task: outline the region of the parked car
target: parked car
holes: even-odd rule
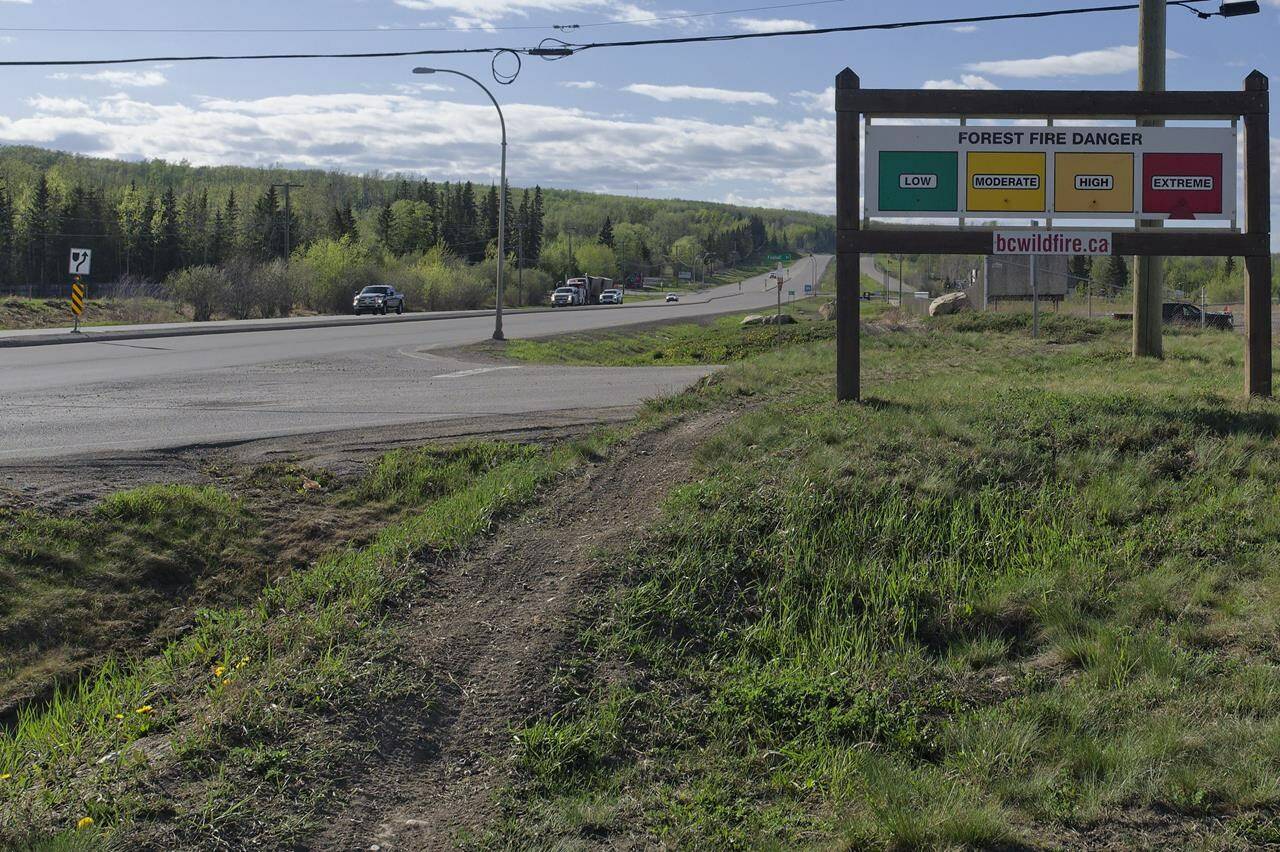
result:
[[[673,292],[666,293],[665,302],[670,303],[678,302],[679,298],[678,294]]]
[[[1202,309],[1194,304],[1181,302],[1165,302],[1162,308],[1163,321],[1167,324],[1175,324],[1199,327],[1201,323]],[[1204,326],[1230,331],[1234,326],[1233,315],[1226,312],[1203,311],[1203,322]]]
[[[353,312],[357,315],[367,312],[372,313],[387,314],[389,310],[394,309],[396,314],[402,314],[404,310],[404,295],[396,291],[394,287],[386,285],[374,285],[366,287],[353,298]]]
[[[622,304],[624,297],[623,291],[619,289],[611,289],[603,291],[600,295],[599,300],[599,304]]]

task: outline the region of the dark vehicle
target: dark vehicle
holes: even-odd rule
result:
[[[1202,309],[1194,304],[1179,302],[1165,302],[1162,309],[1163,320],[1165,324],[1174,324],[1198,327],[1201,325]],[[1234,326],[1232,313],[1223,312],[1203,311],[1203,322],[1204,326],[1230,331]]]
[[[366,286],[353,300],[353,312],[357,315],[367,312],[372,313],[387,314],[389,310],[394,309],[396,314],[402,314],[404,310],[404,296],[396,291],[393,287],[385,285]]]

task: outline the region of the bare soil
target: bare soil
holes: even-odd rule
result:
[[[409,609],[400,633],[418,666],[434,679],[438,698],[430,717],[389,707],[385,718],[370,721],[370,728],[393,732],[380,746],[380,759],[360,771],[340,812],[308,848],[421,850],[449,848],[480,831],[497,814],[496,792],[505,785],[514,728],[543,712],[550,703],[552,678],[576,635],[577,618],[606,585],[597,555],[635,543],[636,530],[657,516],[661,502],[671,489],[691,478],[693,455],[701,439],[737,413],[724,409],[691,416],[613,450],[609,459],[556,486],[539,505],[466,558],[439,567],[431,585]]]
[[[342,480],[363,473],[378,456],[392,449],[476,439],[520,441],[557,441],[578,436],[600,425],[624,422],[636,414],[634,405],[599,409],[570,409],[540,413],[458,418],[377,429],[376,443],[367,429],[345,430],[132,453],[96,453],[37,461],[0,462],[0,505],[17,508],[71,509],[94,502],[111,493],[150,484],[225,484],[229,474],[239,469],[278,462],[326,472]]]

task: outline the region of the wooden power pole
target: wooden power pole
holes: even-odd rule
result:
[[[1163,271],[1162,257],[1156,256],[1139,256],[1134,258],[1132,353],[1134,357],[1162,357]],[[1139,65],[1139,89],[1143,91],[1164,92],[1166,85],[1166,0],[1140,0]],[[1163,119],[1140,119],[1139,126],[1163,126]],[[1160,227],[1160,220],[1140,220],[1139,227]]]

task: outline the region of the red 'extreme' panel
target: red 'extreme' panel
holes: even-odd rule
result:
[[[1171,219],[1193,219],[1197,213],[1221,213],[1223,209],[1223,156],[1218,153],[1144,153],[1142,159],[1142,211],[1146,213],[1167,213]]]

